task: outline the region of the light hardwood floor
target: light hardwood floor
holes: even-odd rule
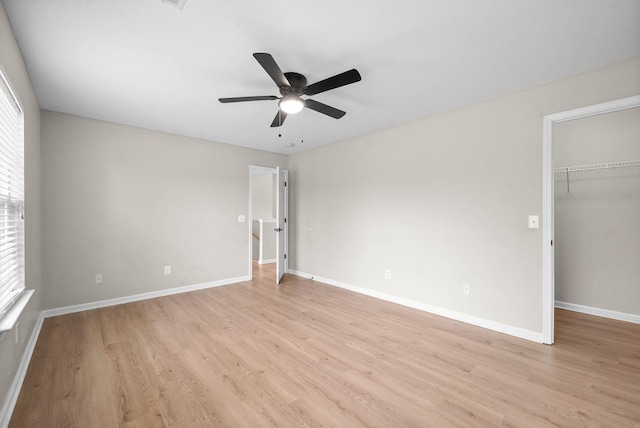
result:
[[[273,266],[256,266],[253,281],[46,319],[9,427],[320,427],[388,427],[509,426],[513,427],[580,426],[624,427],[640,425],[640,326],[557,310],[556,345],[540,345],[289,275],[279,288],[273,283]]]

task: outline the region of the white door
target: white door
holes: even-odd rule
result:
[[[276,230],[277,235],[276,244],[277,255],[276,272],[276,283],[279,284],[283,276],[287,272],[288,264],[287,256],[288,236],[288,225],[287,221],[288,211],[288,189],[287,185],[288,171],[277,168],[277,182],[278,190],[276,194]]]

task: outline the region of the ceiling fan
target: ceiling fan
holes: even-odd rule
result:
[[[266,71],[279,88],[281,98],[273,95],[226,98],[219,98],[220,103],[227,103],[270,100],[279,100],[279,110],[270,127],[277,127],[282,125],[288,114],[296,114],[306,107],[339,120],[346,112],[311,99],[302,99],[301,95],[310,96],[353,83],[360,81],[361,77],[357,69],[352,69],[307,86],[307,80],[304,75],[293,72],[287,72],[283,73],[271,55],[267,53],[253,53],[254,57]]]

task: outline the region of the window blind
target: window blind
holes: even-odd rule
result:
[[[3,74],[0,71],[0,318],[25,288],[24,247],[24,150],[23,113]]]

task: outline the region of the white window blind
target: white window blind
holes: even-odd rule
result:
[[[23,113],[4,76],[0,73],[0,318],[25,288],[24,247],[24,152]]]

